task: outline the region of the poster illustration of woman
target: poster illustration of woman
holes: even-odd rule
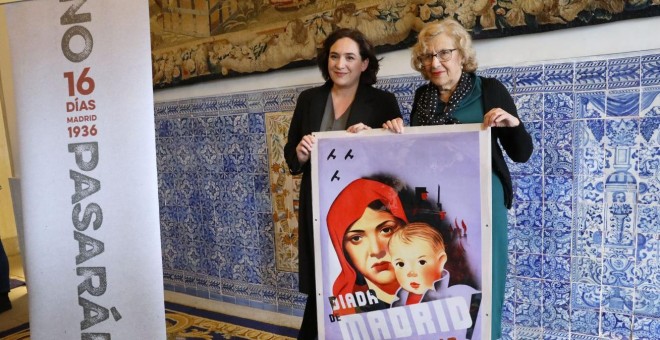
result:
[[[489,321],[484,312],[490,309],[490,262],[486,255],[490,253],[490,163],[489,130],[481,131],[478,125],[462,125],[407,128],[405,134],[395,135],[387,131],[374,130],[354,135],[343,132],[318,133],[313,159],[313,181],[315,209],[316,266],[319,337],[330,339],[409,338],[414,339],[479,339],[490,333]]]

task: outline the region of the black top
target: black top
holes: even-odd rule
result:
[[[289,129],[287,142],[284,148],[284,155],[291,174],[303,173],[300,190],[298,228],[299,237],[298,241],[299,259],[299,287],[301,292],[308,294],[315,294],[313,235],[313,218],[311,196],[311,169],[310,160],[301,166],[296,155],[296,147],[305,135],[319,131],[327,100],[333,84],[329,81],[322,86],[305,90],[299,95]],[[351,112],[346,125],[349,127],[358,123],[363,123],[373,128],[381,128],[383,123],[389,120],[402,117],[395,96],[391,93],[366,85],[361,84],[351,105]]]

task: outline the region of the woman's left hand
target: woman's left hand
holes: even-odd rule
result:
[[[382,124],[383,128],[395,133],[403,133],[404,129],[404,125],[403,120],[402,118],[394,118],[396,119],[389,120]]]
[[[358,132],[371,129],[371,127],[362,123],[358,123],[348,127],[347,131],[353,133],[358,133]]]
[[[483,128],[492,127],[515,127],[520,124],[520,120],[516,117],[512,115],[504,110],[500,108],[493,108],[484,115],[484,120],[482,126]]]

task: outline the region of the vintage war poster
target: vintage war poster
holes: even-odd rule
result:
[[[319,339],[481,339],[490,337],[491,227],[491,182],[490,129],[482,130],[479,123],[449,126],[407,127],[402,135],[379,129],[353,134],[344,131],[316,133],[317,142],[312,153],[315,250]]]

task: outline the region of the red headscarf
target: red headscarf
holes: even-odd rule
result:
[[[377,181],[366,179],[357,179],[344,188],[335,199],[328,212],[327,219],[328,231],[341,266],[341,271],[332,287],[334,296],[361,291],[367,291],[367,286],[356,286],[356,271],[347,260],[344,254],[343,243],[344,235],[351,225],[361,217],[370,203],[377,200],[384,204],[392,215],[407,223],[407,219],[404,210],[397,193],[392,187]]]

